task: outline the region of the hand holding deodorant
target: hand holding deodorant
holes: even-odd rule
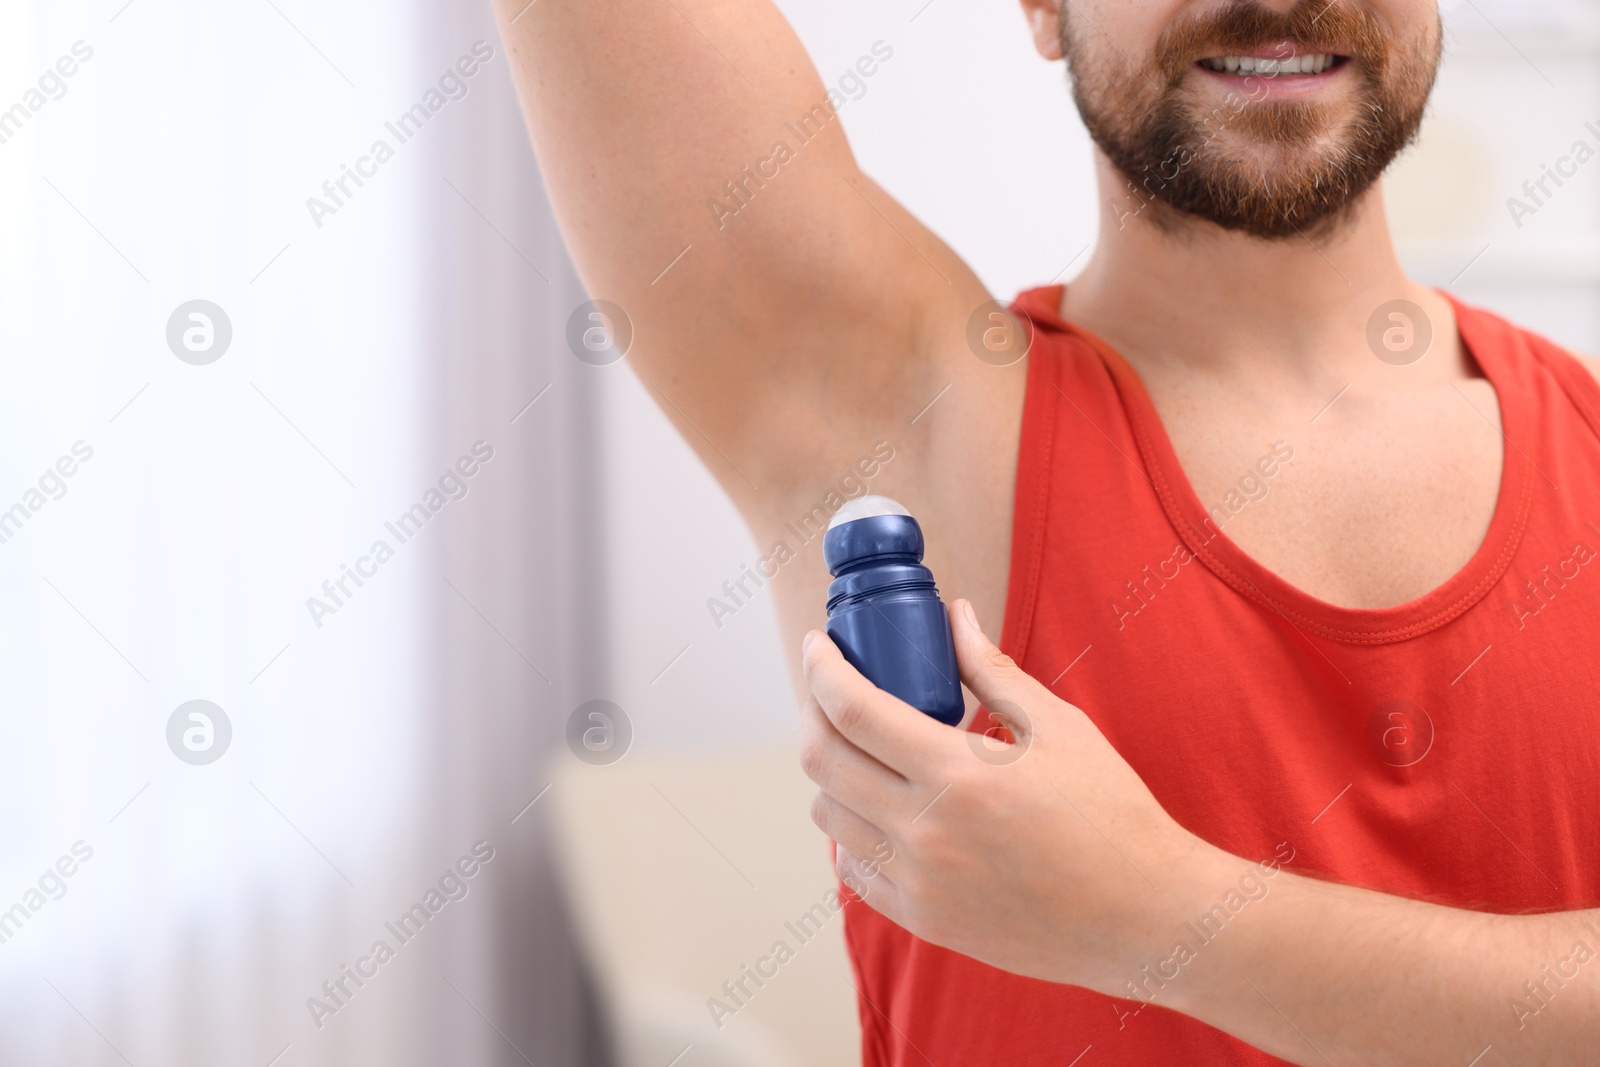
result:
[[[828,590],[826,630],[848,662],[874,684],[947,725],[957,725],[963,717],[964,705],[949,618],[929,570],[921,564],[925,545],[920,525],[900,504],[884,496],[865,496],[848,502],[833,516],[823,542],[824,559],[833,578]]]

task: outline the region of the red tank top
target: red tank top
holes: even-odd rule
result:
[[[1022,293],[1013,306],[1035,323],[1023,410],[1003,648],[1031,675],[1086,712],[1180,824],[1230,853],[1395,894],[1499,913],[1595,906],[1600,899],[1600,696],[1600,389],[1577,361],[1551,343],[1485,312],[1456,304],[1460,337],[1498,394],[1507,446],[1499,496],[1485,541],[1463,570],[1424,597],[1390,609],[1356,610],[1320,602],[1262,568],[1225,535],[1226,520],[1263,499],[1296,442],[1263,443],[1259,467],[1222,501],[1203,502],[1192,491],[1138,375],[1110,346],[1060,318],[1060,285]],[[1284,1062],[1133,992],[1123,999],[1010,974],[915,938],[860,902],[845,909],[867,1065],[1264,1065]]]

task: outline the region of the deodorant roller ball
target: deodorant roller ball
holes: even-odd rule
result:
[[[929,569],[922,565],[924,538],[919,524],[898,502],[884,496],[865,496],[848,502],[834,515],[823,541],[824,559],[833,578],[828,590],[826,630],[847,660],[871,682],[948,726],[958,724],[963,717],[964,705],[949,618]]]

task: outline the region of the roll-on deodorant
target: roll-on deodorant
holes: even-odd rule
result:
[[[824,559],[833,578],[828,590],[826,630],[849,662],[873,683],[943,723],[957,725],[963,717],[963,699],[949,618],[929,569],[922,565],[925,538],[917,521],[898,502],[884,496],[867,496],[848,501],[833,517],[823,541]]]

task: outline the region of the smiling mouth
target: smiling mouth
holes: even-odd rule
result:
[[[1262,76],[1269,77],[1318,75],[1347,63],[1347,57],[1329,53],[1307,53],[1283,58],[1272,58],[1236,55],[1209,57],[1199,60],[1199,65],[1215,72],[1243,76]]]

